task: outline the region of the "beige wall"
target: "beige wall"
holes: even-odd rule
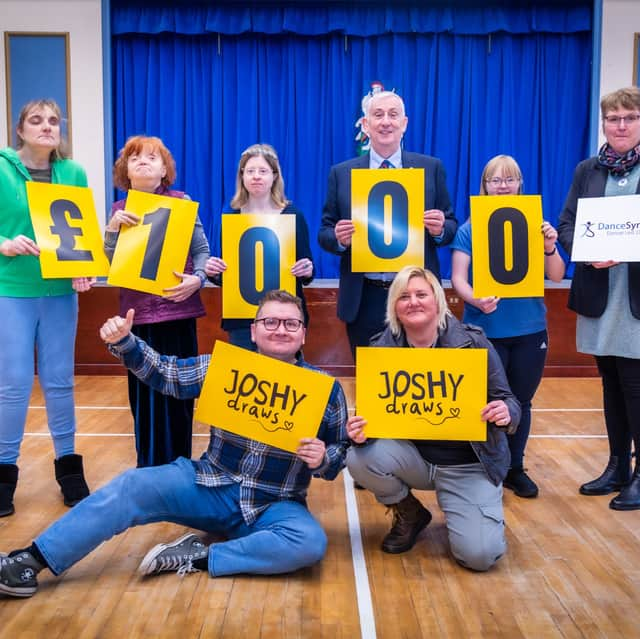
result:
[[[0,85],[0,146],[6,146],[8,140],[6,115],[7,111],[4,40],[4,31],[19,31],[70,32],[70,66],[73,155],[87,170],[89,184],[92,188],[99,219],[104,219],[105,194],[104,175],[104,136],[102,70],[101,0],[0,0],[0,28],[2,32],[2,44],[0,48],[0,67],[3,76]]]
[[[602,29],[602,53],[600,75],[600,94],[604,95],[619,88],[632,85],[633,73],[634,33],[640,33],[640,0],[605,0],[603,6]]]
[[[602,49],[600,73],[600,93],[601,97],[619,88],[630,86],[633,82],[634,33],[640,33],[640,0],[604,0],[602,22]],[[601,129],[599,135],[600,145],[605,141]]]

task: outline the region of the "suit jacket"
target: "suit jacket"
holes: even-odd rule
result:
[[[353,322],[357,315],[361,302],[364,274],[351,272],[351,249],[342,250],[336,239],[334,229],[337,222],[342,219],[351,219],[351,170],[355,168],[369,168],[369,153],[333,166],[329,174],[327,194],[318,236],[318,241],[321,247],[329,252],[340,255],[340,276],[337,313],[340,319],[348,323]],[[453,240],[458,224],[452,209],[447,187],[444,166],[439,159],[425,155],[402,151],[402,168],[423,168],[425,172],[424,210],[439,209],[445,213],[445,221],[442,238],[439,244],[446,245]],[[424,246],[425,266],[440,279],[440,268],[435,241],[425,228],[424,237]]]
[[[580,162],[576,168],[571,186],[558,224],[558,239],[564,250],[571,256],[574,233],[578,198],[603,197],[608,176],[608,170],[598,164],[596,157]],[[597,269],[585,263],[576,263],[569,296],[568,307],[579,314],[588,317],[600,317],[604,312],[608,301],[609,275],[608,269]],[[640,262],[628,263],[629,285],[629,300],[631,313],[636,319],[640,319]],[[640,182],[636,191],[640,194]]]

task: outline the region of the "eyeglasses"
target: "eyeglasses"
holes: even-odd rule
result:
[[[640,120],[640,114],[636,114],[638,113],[624,116],[610,115],[604,117],[604,122],[609,125],[614,126],[624,125],[625,122],[630,125],[634,124]]]
[[[274,172],[270,169],[263,168],[255,169],[251,168],[249,169],[243,169],[243,173],[249,176],[259,175],[260,177],[264,177]]]
[[[505,184],[507,186],[512,186],[516,185],[520,183],[520,179],[513,177],[502,178],[496,177],[491,178],[484,181],[488,184],[490,184],[495,187],[499,187],[501,184]]]
[[[262,322],[266,331],[276,331],[283,323],[287,332],[296,332],[305,324],[302,320],[294,318],[289,318],[283,319],[271,317],[267,317],[265,318],[259,318],[255,319],[255,323]]]

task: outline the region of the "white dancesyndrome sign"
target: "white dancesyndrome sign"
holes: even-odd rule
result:
[[[595,262],[611,260],[622,262],[640,262],[640,194],[610,197],[588,198],[579,199],[578,203],[571,259],[575,262]]]

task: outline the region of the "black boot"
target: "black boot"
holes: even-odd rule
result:
[[[637,464],[631,480],[626,486],[622,488],[620,494],[611,500],[609,505],[611,509],[618,510],[640,510],[640,468]]]
[[[522,467],[508,469],[509,470],[503,482],[503,486],[513,491],[518,496],[524,498],[534,498],[538,496],[539,491],[538,487],[532,479],[528,475]]]
[[[601,476],[591,481],[584,484],[580,487],[579,492],[584,495],[605,495],[622,489],[630,480],[630,465],[628,457],[622,458],[615,456],[611,456],[605,469]]]
[[[13,503],[13,499],[17,483],[18,475],[18,467],[13,464],[0,464],[0,517],[8,516],[15,512]]]
[[[393,515],[392,528],[382,541],[382,548],[384,552],[396,554],[410,550],[413,546],[418,535],[429,523],[432,518],[431,513],[409,492],[407,496],[397,504],[390,505]]]
[[[84,477],[82,456],[77,454],[69,454],[54,460],[55,473],[56,479],[60,486],[64,501],[64,504],[71,507],[75,505],[90,494],[89,489]]]

